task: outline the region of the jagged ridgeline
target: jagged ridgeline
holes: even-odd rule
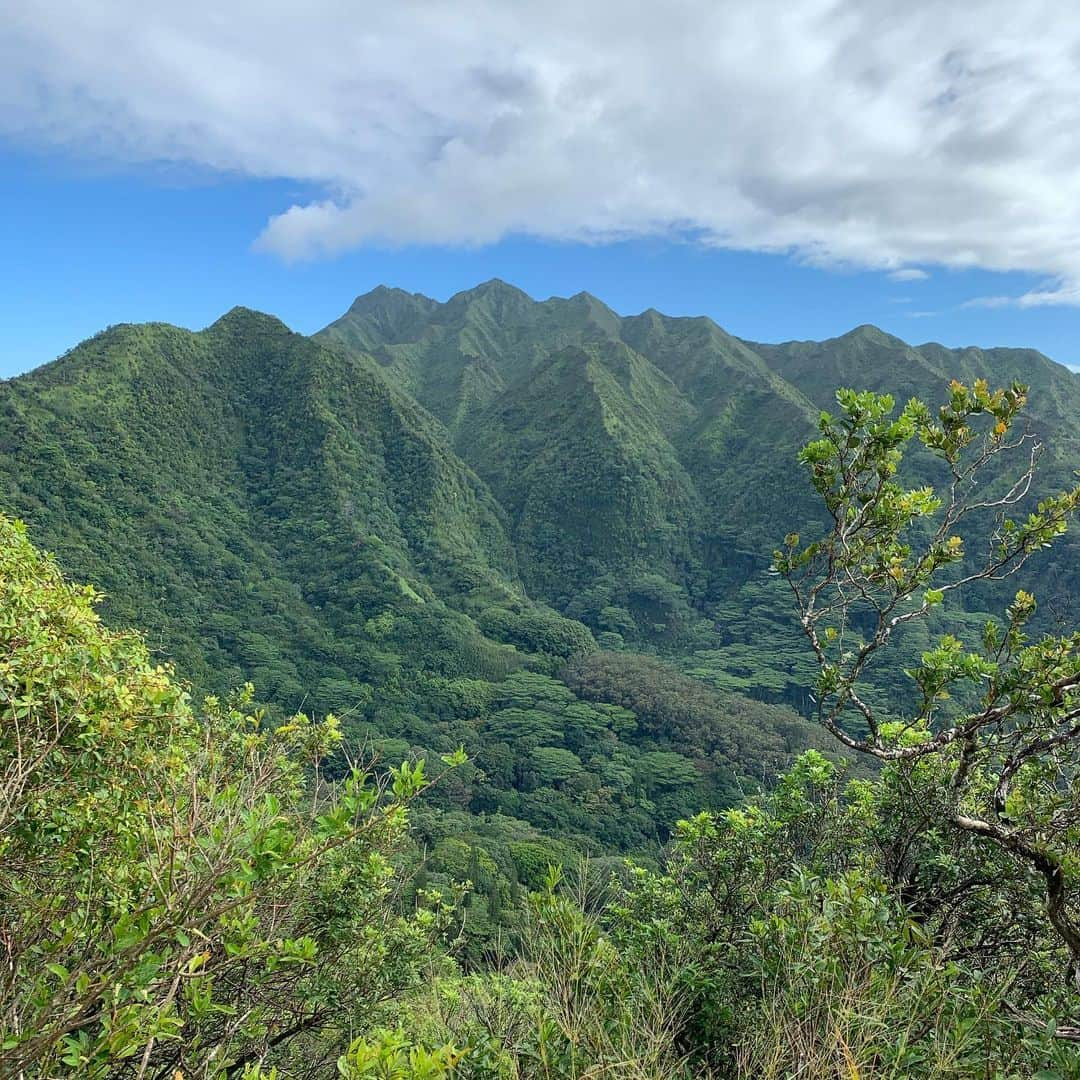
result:
[[[912,396],[939,403],[953,378],[1005,386],[1017,378],[1032,388],[1023,424],[1046,444],[1035,494],[1066,488],[1080,461],[1080,377],[1032,350],[913,347],[869,325],[830,341],[762,345],[736,339],[707,318],[668,318],[653,310],[623,319],[588,294],[536,303],[519,290],[497,281],[457,295],[445,304],[384,287],[358,299],[347,314],[316,336],[352,355],[371,356],[386,376],[442,420],[457,452],[487,484],[505,511],[523,582],[531,593],[590,626],[602,644],[644,643],[683,657],[685,667],[721,686],[804,709],[811,670],[803,664],[804,644],[792,625],[787,594],[767,574],[771,553],[788,530],[816,531],[822,511],[795,459],[798,447],[814,435],[820,410],[834,407],[837,386],[892,392],[899,406]],[[1080,582],[1080,548],[1073,536],[1031,567],[1047,621],[1069,622]],[[905,471],[909,482],[941,481],[929,459],[914,458]],[[973,597],[992,611],[1007,604],[1014,582]],[[907,692],[900,662],[879,681],[892,694]],[[950,628],[981,625],[983,612],[951,611]],[[909,658],[930,642],[915,635],[904,646]],[[972,538],[984,535],[988,522],[970,521]]]
[[[267,316],[238,308],[199,334],[161,324],[113,327],[31,374],[0,384],[0,509],[27,519],[34,542],[55,552],[66,572],[105,590],[104,617],[115,625],[136,625],[198,690],[216,690],[250,679],[274,708],[342,712],[347,729],[391,757],[464,745],[477,759],[477,773],[445,797],[456,809],[505,814],[562,833],[632,848],[680,813],[731,799],[783,766],[793,750],[819,741],[803,713],[812,676],[783,588],[766,573],[773,548],[791,528],[810,532],[821,512],[794,458],[841,384],[939,400],[950,378],[1031,385],[1027,422],[1046,442],[1041,489],[1062,487],[1080,460],[1080,378],[1034,351],[911,347],[869,326],[828,342],[761,345],[738,340],[706,318],[670,318],[653,311],[623,319],[589,295],[537,302],[505,283],[491,282],[441,303],[397,290],[378,288],[312,339]],[[1069,618],[1080,571],[1077,543],[1069,539],[1030,565],[1046,618]],[[907,690],[900,665],[879,675],[878,690],[894,704]],[[982,625],[980,611],[945,611],[939,629]],[[914,652],[929,642],[913,635],[903,647]]]
[[[395,289],[380,288],[358,299],[345,315],[315,336],[351,355],[371,356],[384,375],[442,421],[457,451],[487,484],[505,509],[524,582],[533,593],[567,608],[605,576],[656,575],[677,587],[694,606],[714,601],[767,562],[787,527],[808,527],[821,512],[793,462],[795,450],[813,434],[820,409],[832,407],[838,385],[892,392],[900,404],[912,395],[939,401],[950,379],[986,378],[995,385],[1019,379],[1032,386],[1027,422],[1047,444],[1042,485],[1049,489],[1080,462],[1080,378],[1033,350],[913,347],[868,325],[832,341],[761,345],[737,340],[707,318],[670,318],[652,310],[623,319],[589,294],[540,302],[498,280],[460,294],[443,304]],[[662,609],[645,591],[630,594],[631,607]]]

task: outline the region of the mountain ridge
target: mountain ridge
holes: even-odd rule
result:
[[[460,290],[441,302],[423,293],[412,292],[382,283],[364,293],[358,294],[345,315],[361,302],[372,301],[389,293],[394,293],[439,306],[445,306],[461,297],[503,287],[523,296],[533,304],[542,305],[554,302],[568,302],[583,298],[600,306],[617,318],[625,321],[654,315],[669,320],[704,321],[710,323],[727,336],[739,341],[752,349],[758,346],[779,347],[788,345],[833,343],[867,331],[891,339],[913,350],[932,349],[956,353],[975,351],[986,354],[999,353],[1027,354],[1040,361],[1047,361],[1056,368],[1061,368],[1070,376],[1080,379],[1080,372],[1036,349],[1025,346],[982,346],[971,344],[948,346],[932,340],[921,343],[910,342],[872,323],[862,323],[830,338],[822,339],[791,339],[769,342],[733,335],[711,316],[704,313],[693,315],[668,315],[651,306],[636,313],[620,315],[600,298],[586,290],[565,297],[554,294],[544,299],[535,299],[522,289],[500,278],[496,277],[465,290]]]
[[[1023,352],[915,348],[867,327],[824,343],[752,344],[729,334],[708,317],[620,316],[588,293],[540,301],[496,280],[439,301],[387,287],[357,298],[342,318],[314,337],[296,334],[274,316],[237,306],[198,332],[159,323],[113,326],[36,371],[0,384],[0,512],[25,518],[36,541],[55,552],[66,572],[103,590],[102,615],[111,625],[141,625],[156,655],[171,658],[193,691],[219,693],[250,680],[271,712],[336,713],[354,749],[396,761],[466,749],[472,764],[440,791],[426,828],[437,873],[460,877],[458,835],[500,854],[501,875],[534,883],[536,867],[586,854],[654,850],[681,816],[734,802],[778,774],[800,749],[831,745],[809,719],[814,671],[782,584],[767,573],[772,550],[792,528],[811,534],[823,515],[795,457],[843,382],[938,401],[949,378],[1007,380],[1028,374],[1033,385],[1028,421],[1047,441],[1046,484],[1067,481],[1080,456],[1080,382]],[[953,604],[895,643],[897,666],[876,672],[867,694],[886,713],[902,713],[913,689],[903,673],[939,633],[974,635],[1010,598],[1002,587],[969,610]],[[1033,564],[1044,625],[1067,618],[1080,590],[1080,550],[1072,536]],[[925,484],[929,475],[915,455],[904,478]]]
[[[495,278],[440,301],[384,285],[357,297],[342,317],[309,339],[271,315],[236,306],[199,332],[155,324],[119,324],[90,339],[55,362],[3,384],[0,449],[10,462],[0,477],[5,504],[44,522],[44,535],[80,576],[103,583],[127,618],[169,638],[165,619],[131,606],[142,586],[92,550],[108,551],[107,509],[79,518],[102,493],[167,533],[172,492],[225,523],[210,545],[249,566],[268,559],[279,600],[298,588],[305,612],[292,633],[308,641],[327,604],[347,622],[347,595],[379,597],[386,610],[423,602],[491,663],[521,663],[471,627],[490,605],[569,618],[615,648],[630,644],[685,656],[715,652],[713,639],[766,632],[746,629],[750,611],[781,611],[782,598],[763,599],[755,583],[780,535],[818,523],[821,511],[792,462],[840,384],[935,400],[949,378],[1032,379],[1029,424],[1048,441],[1047,480],[1064,483],[1080,454],[1080,379],[1035,351],[912,346],[868,323],[824,342],[753,343],[729,334],[708,316],[619,315],[587,292],[539,301]],[[208,662],[189,641],[175,653],[191,669],[242,674],[243,656],[235,644],[208,644]],[[308,568],[289,553],[308,544],[298,521],[316,524],[332,554],[318,586],[307,590]],[[797,661],[784,659],[784,669],[742,686],[771,700],[802,701]],[[1045,572],[1055,601],[1077,594],[1076,550],[1070,541]],[[180,563],[160,587],[198,598],[200,585]],[[160,574],[141,536],[128,529],[127,542],[142,551],[150,581]],[[727,681],[722,648],[709,677]],[[297,695],[303,682],[298,666],[286,682]],[[369,641],[360,652],[376,670],[376,649]],[[146,474],[146,490],[132,489],[129,477]],[[52,478],[44,473],[48,459],[64,463]],[[334,677],[348,683],[346,667],[333,662]],[[228,585],[229,602],[251,606]],[[252,539],[230,541],[230,528]]]
[[[543,391],[529,392],[529,382],[543,377],[548,358],[566,349],[628,349],[639,372],[653,371],[664,380],[651,391],[652,402],[677,420],[665,428],[666,452],[693,481],[695,513],[686,516],[666,510],[656,496],[644,517],[661,530],[693,534],[682,569],[669,578],[683,601],[698,607],[727,595],[744,573],[748,553],[761,552],[754,562],[765,566],[779,535],[817,521],[820,510],[810,490],[791,469],[798,447],[814,435],[819,410],[831,407],[836,389],[843,385],[891,392],[899,403],[914,395],[935,402],[951,378],[1032,382],[1027,422],[1049,442],[1048,479],[1066,483],[1070,462],[1080,455],[1080,377],[1033,350],[917,347],[868,323],[823,342],[756,343],[731,335],[708,316],[667,316],[652,308],[636,315],[620,316],[587,293],[538,301],[497,279],[463,291],[435,307],[410,336],[379,340],[371,322],[342,316],[314,336],[332,346],[349,348],[351,331],[359,330],[386,377],[417,399],[445,425],[455,449],[479,475],[505,492],[507,461],[526,460],[530,440],[527,422],[512,425],[518,449],[488,428],[515,413],[515,399],[529,398],[532,411],[572,405],[560,396],[546,404]],[[635,559],[630,548],[620,550],[617,566],[584,540],[571,551],[558,539],[558,557],[545,558],[533,535],[525,585],[564,610],[588,579],[647,570],[648,558]],[[582,522],[581,538],[602,533],[601,497],[592,476],[576,485],[579,506],[563,509]],[[533,490],[558,490],[566,469],[557,464],[545,471],[532,461],[513,478]],[[644,453],[633,468],[658,490],[669,484],[657,459]],[[521,490],[514,503],[534,498]],[[567,575],[566,566],[591,567]],[[627,407],[611,402],[612,416]]]

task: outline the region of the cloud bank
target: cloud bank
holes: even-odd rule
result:
[[[754,0],[650,0],[552,0],[366,3],[314,0],[307,3],[102,0],[32,5],[0,0],[5,25],[0,44],[0,134],[125,163],[176,161],[261,178],[289,178],[317,185],[324,198],[286,208],[266,224],[257,246],[288,259],[315,258],[367,244],[483,245],[510,234],[590,242],[651,235],[893,272],[898,281],[919,280],[915,265],[1017,270],[1043,275],[1047,283],[1012,303],[1080,304],[1080,22],[1065,4],[984,0],[946,6],[937,0]]]

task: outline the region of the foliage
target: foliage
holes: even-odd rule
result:
[[[670,1080],[687,1075],[682,1051],[674,1044],[683,1008],[675,985],[677,957],[663,953],[652,955],[648,967],[622,953],[595,916],[586,913],[582,891],[562,889],[560,873],[550,869],[542,886],[530,899],[528,945],[508,971],[439,980],[407,1006],[399,1030],[357,1040],[342,1060],[342,1072],[351,1080],[384,1076],[410,1078],[453,1076],[463,1080]]]
[[[465,1078],[668,1077],[834,1077],[1022,1080],[1076,1080],[1080,1060],[1053,1020],[1076,996],[1059,963],[1065,950],[1038,915],[1040,896],[1030,879],[965,834],[945,831],[910,798],[904,771],[891,764],[875,779],[849,780],[843,768],[810,751],[766,794],[719,814],[701,814],[682,823],[661,872],[634,868],[597,890],[597,877],[584,871],[576,888],[552,870],[531,899],[523,952],[497,972],[442,976],[391,1010],[396,1031],[357,1040],[345,1062],[393,1061],[401,1077],[444,1074],[423,1072],[441,1054],[454,1054],[453,1076]],[[1012,926],[1001,926],[1004,911],[1013,912]]]
[[[529,652],[564,658],[595,650],[596,644],[587,628],[578,622],[561,617],[554,613],[536,610],[517,613],[502,608],[483,612],[478,624],[489,637],[521,647]]]
[[[101,616],[112,626],[140,625],[154,654],[169,657],[196,697],[252,681],[271,721],[280,722],[297,709],[336,714],[353,755],[376,754],[385,765],[465,748],[473,761],[438,785],[430,798],[441,810],[489,816],[469,826],[478,849],[501,853],[493,882],[478,883],[469,903],[503,910],[493,924],[471,917],[468,932],[485,949],[521,903],[507,842],[546,845],[555,836],[570,859],[603,851],[652,852],[678,818],[701,805],[724,806],[784,763],[801,743],[794,713],[755,712],[753,703],[731,698],[715,724],[734,729],[715,763],[712,749],[640,733],[633,715],[610,701],[585,701],[560,681],[562,667],[596,651],[595,635],[584,623],[525,594],[509,511],[456,453],[448,432],[394,383],[385,364],[302,338],[269,317],[238,309],[197,335],[164,325],[114,327],[38,371],[0,386],[0,504],[27,518],[34,539],[55,551],[65,570],[102,588]],[[614,646],[662,623],[673,646],[707,623],[691,608],[690,593],[645,552],[609,579],[595,578],[596,628]],[[653,792],[641,758],[657,751],[676,751],[694,763],[699,782]],[[622,393],[605,364],[644,380],[623,407],[633,411],[663,382],[636,360],[605,352],[592,367],[607,393]],[[654,528],[664,549],[684,543],[646,507],[641,521],[622,525],[624,555]],[[538,533],[578,545],[577,529],[561,519],[537,524]],[[433,853],[426,872],[448,885],[437,836],[429,832]],[[766,769],[753,742],[735,733],[758,729],[771,745]],[[418,327],[404,307],[383,326]]]
[[[402,1031],[378,1031],[369,1038],[362,1038],[353,1043],[339,1062],[339,1072],[348,1080],[440,1080],[454,1076],[464,1053],[448,1043],[433,1049],[412,1043]]]
[[[422,765],[399,767],[385,791],[358,769],[333,786],[322,779],[319,766],[342,738],[334,717],[318,723],[301,716],[275,728],[250,707],[250,688],[226,703],[212,698],[196,711],[166,669],[153,663],[140,637],[104,630],[92,608],[95,592],[66,583],[50,560],[32,550],[20,525],[0,517],[0,909],[4,912],[0,974],[0,1070],[5,1074],[104,1076],[239,1075],[245,1064],[282,1058],[416,981],[419,958],[427,954],[443,920],[437,907],[404,919],[394,911],[392,854],[405,828],[405,803],[425,786]]]
[[[910,711],[898,719],[884,718],[860,695],[864,672],[910,623],[923,619],[951,593],[981,581],[1011,577],[1036,553],[1061,536],[1080,506],[1080,485],[1045,499],[1018,521],[1011,516],[1030,489],[1040,448],[1031,434],[1009,435],[1026,399],[1026,386],[991,391],[983,379],[968,386],[954,380],[936,418],[925,404],[913,398],[894,420],[891,396],[840,390],[840,416],[821,415],[821,438],[807,445],[801,456],[834,524],[822,538],[806,543],[792,533],[776,565],[791,586],[804,630],[820,667],[818,715],[823,725],[846,746],[901,765],[916,797],[931,799],[942,826],[963,830],[1001,849],[1044,878],[1048,919],[1069,950],[1073,968],[1080,966],[1080,868],[1074,857],[1080,843],[1080,776],[1075,755],[1080,741],[1080,632],[1030,641],[1024,630],[1035,611],[1035,597],[1020,589],[1001,622],[989,620],[973,649],[948,633],[907,672],[917,690]],[[949,480],[942,496],[929,486],[905,488],[895,480],[906,447],[916,439],[943,463]],[[997,515],[984,558],[977,565],[960,569],[969,517],[978,512]],[[1022,453],[1021,467],[996,491],[982,476],[992,462],[1015,451]],[[918,763],[938,758],[930,772],[944,787],[921,793],[927,772]]]
[[[1080,401],[1075,377],[1033,353],[909,347],[869,327],[830,342],[766,346],[735,340],[707,320],[617,316],[588,296],[538,304],[498,282],[440,303],[380,289],[313,341],[239,308],[199,335],[161,325],[112,328],[46,368],[0,386],[0,501],[105,597],[67,585],[6,518],[2,531],[0,901],[4,911],[0,1068],[94,1075],[329,1075],[425,1077],[898,1076],[1074,1077],[1077,955],[1077,636],[1061,632],[1080,587],[1076,542],[1061,531],[1080,499],[1072,485]],[[803,453],[816,493],[785,467],[839,383],[855,383]],[[1043,602],[1002,580],[1054,541],[1031,567]],[[937,414],[920,404],[948,368],[960,376]],[[793,530],[771,576],[758,548],[776,530]],[[591,859],[576,893],[548,870]],[[896,416],[882,389],[889,380],[917,398]],[[1037,392],[991,391],[986,379],[1024,376]],[[102,628],[91,600],[109,625],[142,624],[149,642]],[[1024,457],[1014,476],[988,475],[1012,448]],[[335,749],[377,757],[378,781]],[[224,690],[253,678],[263,703]],[[794,585],[801,623],[790,620],[784,584]],[[435,945],[452,926],[456,965]],[[292,718],[300,706],[341,720]],[[413,763],[442,760],[428,779]]]
[[[856,385],[929,398],[952,371],[964,380],[1022,378],[1034,390],[1026,418],[1045,444],[1042,495],[1060,486],[1074,464],[1080,429],[1080,384],[1074,375],[1031,350],[914,348],[869,326],[829,341],[764,345],[737,340],[707,319],[668,318],[652,310],[623,319],[588,294],[537,303],[504,282],[492,281],[442,303],[396,290],[376,289],[315,337],[349,356],[374,356],[384,377],[411,395],[443,422],[459,455],[478,473],[501,504],[528,590],[600,632],[682,653],[717,647],[700,615],[714,608],[749,622],[731,644],[748,644],[767,668],[771,629],[754,619],[762,596],[742,594],[743,586],[763,580],[775,535],[824,522],[820,507],[789,464],[800,444],[813,436],[818,410],[830,406],[837,385]],[[1077,548],[1068,540],[1054,561],[1041,565],[1042,594],[1067,610],[1077,594]],[[911,464],[922,482],[935,482],[939,474],[929,455],[916,455]],[[786,600],[775,590],[764,598],[775,624],[787,618]],[[788,636],[777,664],[799,664],[802,648]],[[778,689],[774,676],[760,684],[769,701],[796,688]],[[1003,595],[993,590],[981,610],[992,610]],[[751,678],[739,689],[758,689]]]
[[[663,874],[638,871],[608,909],[609,932],[625,954],[656,952],[659,941],[686,951],[678,989],[686,1005],[681,1039],[699,1072],[725,1076],[995,1077],[1074,1077],[1080,1065],[1068,1042],[1055,1039],[1054,1015],[1075,996],[1059,965],[1063,949],[1038,917],[1039,897],[1029,880],[996,865],[976,845],[940,832],[909,799],[903,774],[892,765],[878,779],[847,782],[836,766],[810,751],[770,794],[719,815],[702,814],[684,823]],[[1015,912],[1013,926],[1001,926],[1003,911]]]

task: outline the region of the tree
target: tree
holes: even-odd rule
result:
[[[227,702],[210,699],[196,710],[168,671],[152,662],[141,637],[103,629],[93,608],[94,590],[66,583],[50,559],[33,550],[21,525],[0,516],[0,977],[0,1073],[6,1076],[213,1077],[241,1076],[246,1067],[294,1058],[296,1077],[334,1061],[333,1030],[347,1029],[366,1006],[391,998],[419,980],[441,922],[437,909],[403,919],[395,910],[391,859],[406,826],[405,803],[425,785],[422,764],[399,766],[382,785],[357,768],[336,786],[322,778],[320,765],[341,740],[336,721],[298,718],[272,729],[250,705],[250,687]]]
[[[934,415],[925,403],[913,398],[896,417],[891,396],[839,390],[839,415],[821,414],[820,436],[799,454],[830,517],[826,533],[808,543],[792,533],[775,557],[775,568],[790,584],[802,628],[819,666],[816,716],[843,745],[887,763],[910,797],[934,808],[934,826],[946,826],[990,843],[1041,878],[1048,920],[1068,950],[1074,974],[1080,979],[1080,865],[1075,856],[1080,847],[1080,633],[1027,637],[1036,600],[1021,589],[1001,620],[989,620],[975,645],[946,634],[909,672],[914,693],[884,716],[862,693],[866,675],[886,647],[938,607],[974,584],[1012,577],[1034,554],[1061,536],[1080,505],[1080,487],[1044,499],[1025,515],[1019,513],[1030,495],[1042,446],[1030,432],[1016,433],[1027,395],[1022,384],[991,392],[983,379],[969,387],[952,381],[947,402]],[[896,479],[906,451],[915,445],[936,459],[944,484],[907,489]],[[1080,1039],[1080,1028],[1059,1025],[1058,1033]],[[1011,466],[1004,476],[991,469],[1001,461]],[[981,533],[983,551],[966,552]]]

